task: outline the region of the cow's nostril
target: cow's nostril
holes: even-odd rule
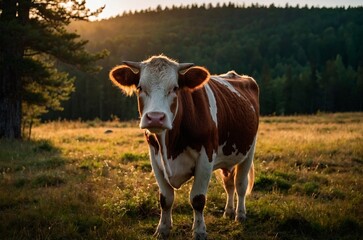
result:
[[[150,117],[149,113],[147,113],[146,116],[148,120],[152,120],[151,115]]]
[[[149,112],[151,113],[147,113],[146,115],[147,121],[148,119],[149,124],[156,125],[161,125],[163,124],[166,117],[166,115],[164,113],[160,112]]]

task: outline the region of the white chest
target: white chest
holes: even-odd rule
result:
[[[168,161],[172,174],[169,179],[170,184],[175,188],[180,188],[180,186],[191,178],[194,174],[196,162],[199,157],[200,154],[196,151],[190,148],[188,148],[182,152],[176,159],[168,159]]]

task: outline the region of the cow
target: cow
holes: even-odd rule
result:
[[[190,193],[190,202],[193,209],[193,233],[194,239],[206,239],[207,235],[203,212],[206,202],[207,190],[213,171],[218,169],[222,176],[224,188],[227,195],[224,216],[241,222],[246,219],[245,197],[252,189],[254,182],[254,167],[253,163],[259,119],[259,87],[253,78],[239,75],[233,71],[220,75],[211,75],[206,68],[189,63],[179,63],[163,55],[158,55],[141,62],[124,61],[122,65],[114,67],[110,72],[109,76],[113,83],[117,86],[127,95],[131,95],[136,92],[140,117],[140,128],[145,130],[145,134],[149,147],[149,154],[152,167],[159,189],[159,198],[161,210],[160,220],[154,235],[159,239],[168,239],[172,225],[172,207],[174,199],[174,190],[179,188],[186,182],[194,176],[194,179]],[[234,200],[235,192],[237,196],[237,206],[235,207]]]

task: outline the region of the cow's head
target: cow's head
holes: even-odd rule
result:
[[[142,62],[133,62],[125,61],[123,65],[113,68],[110,73],[110,79],[128,95],[132,95],[136,91],[138,99],[138,107],[141,119],[139,128],[146,129],[153,133],[159,133],[165,130],[172,129],[173,123],[178,111],[178,92],[186,90],[192,91],[201,87],[209,80],[210,73],[205,68],[196,66],[190,63],[178,63],[164,56],[155,56]]]

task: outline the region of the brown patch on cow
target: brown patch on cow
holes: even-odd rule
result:
[[[212,161],[213,152],[217,152],[218,146],[225,144],[222,150],[224,155],[238,154],[240,153],[245,155],[248,151],[256,135],[258,126],[259,107],[258,102],[258,87],[255,81],[251,78],[243,76],[237,79],[225,79],[239,92],[241,96],[239,96],[222,84],[212,79],[208,83],[214,94],[217,105],[218,130],[211,116],[208,98],[204,87],[192,92],[185,89],[181,89],[177,92],[178,96],[178,112],[173,123],[173,129],[166,133],[166,148],[168,158],[174,159],[188,147],[200,152],[203,146],[205,149],[209,160]]]
[[[170,110],[174,116],[175,116],[177,112],[176,113],[177,109],[177,97],[174,97],[172,103],[170,107]]]
[[[240,96],[233,92],[222,84],[212,79],[208,82],[215,96],[217,105],[218,132],[219,140],[219,145],[224,145],[222,150],[224,155],[230,155],[233,153],[246,155],[252,144],[257,132],[258,127],[259,111],[258,97],[259,93],[257,84],[253,79],[245,76],[240,77],[242,78],[234,79],[224,79],[227,81],[239,92]]]
[[[204,207],[205,205],[206,199],[205,195],[201,194],[199,195],[197,195],[193,197],[192,202],[192,206],[195,211],[203,212]]]
[[[155,153],[156,154],[160,153],[159,152],[159,148],[160,150],[159,144],[155,136],[155,135],[149,133],[145,131],[145,136],[148,143],[150,145],[153,147],[154,147]]]
[[[186,89],[182,89],[178,91],[178,112],[173,123],[173,129],[166,133],[166,145],[168,158],[174,159],[188,147],[200,152],[203,146],[205,148],[209,161],[212,161],[213,152],[216,152],[218,148],[218,144],[217,127],[211,117],[208,98],[205,89],[204,88],[191,92]]]

